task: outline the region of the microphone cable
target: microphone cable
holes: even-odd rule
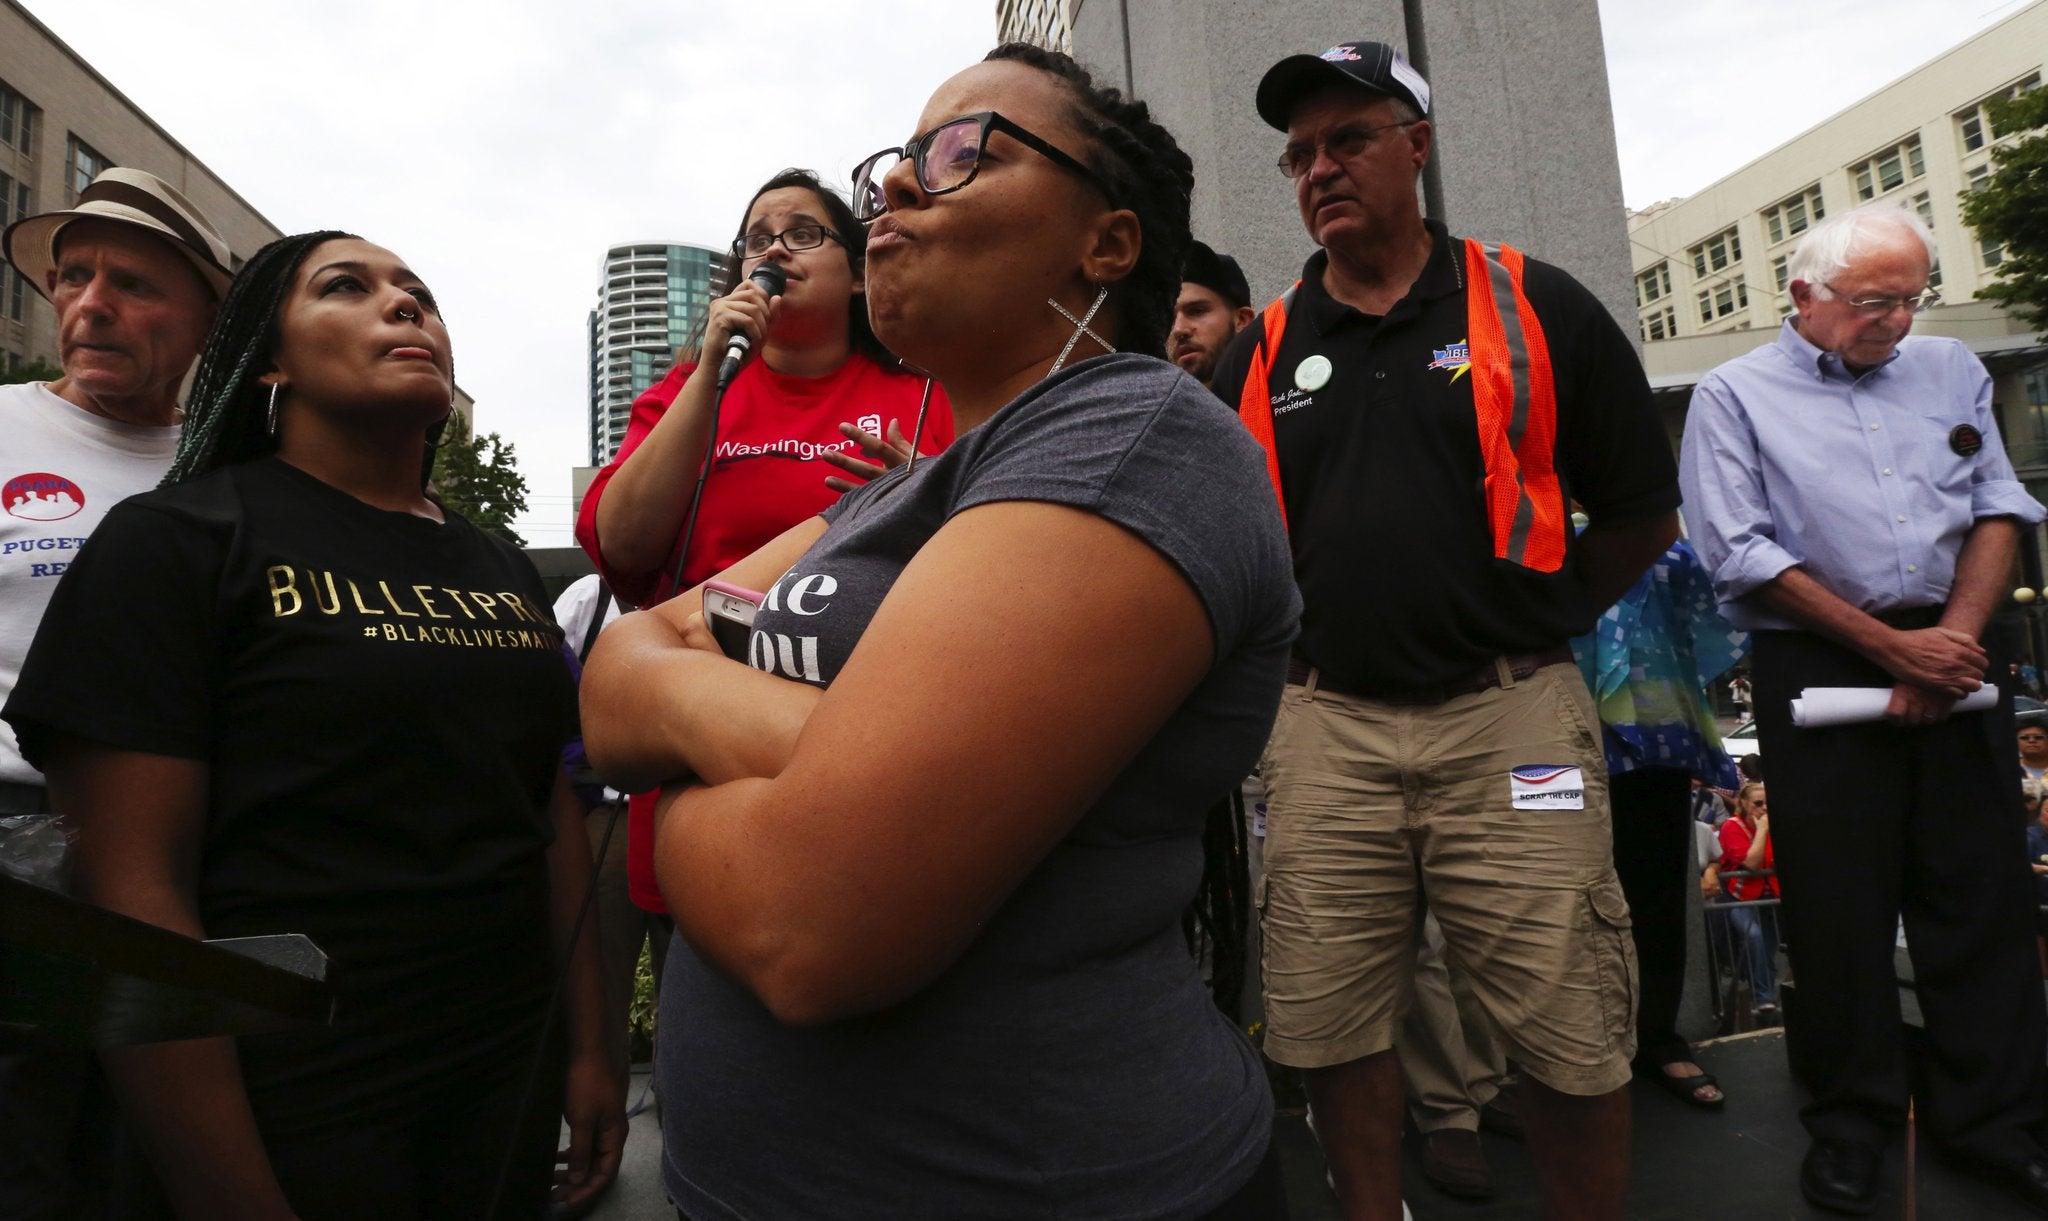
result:
[[[683,573],[687,563],[701,506],[701,500],[715,456],[720,415],[726,392],[751,346],[745,335],[735,335],[729,342],[727,355],[720,368],[710,414],[705,451],[693,489],[679,543],[679,552],[670,580],[668,595],[672,597],[684,592]],[[748,281],[760,285],[771,300],[782,294],[786,287],[787,274],[779,264],[765,262],[748,277]]]

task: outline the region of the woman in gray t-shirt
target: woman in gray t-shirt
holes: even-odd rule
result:
[[[635,788],[693,773],[701,785],[666,784],[655,865],[680,931],[664,987],[660,1058],[667,1188],[692,1220],[805,1216],[1252,1217],[1285,1215],[1269,1146],[1271,1099],[1256,1051],[1208,999],[1178,929],[1201,872],[1203,812],[1254,764],[1270,726],[1299,612],[1286,540],[1258,446],[1204,387],[1159,359],[1187,242],[1190,163],[1142,106],[1097,89],[1065,56],[1011,45],[941,86],[918,123],[922,135],[856,171],[856,206],[873,218],[866,289],[877,334],[945,385],[960,433],[947,452],[886,474],[721,575],[764,594],[743,667],[718,655],[688,594],[605,633],[583,683],[586,741],[601,770]]]

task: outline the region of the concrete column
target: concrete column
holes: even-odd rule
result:
[[[1636,335],[1634,295],[1597,0],[1081,0],[1072,16],[1075,54],[1103,83],[1124,86],[1149,103],[1196,163],[1195,235],[1240,259],[1260,304],[1286,289],[1313,248],[1301,225],[1291,186],[1275,166],[1283,139],[1258,118],[1252,101],[1260,76],[1278,58],[1360,37],[1385,41],[1407,52],[1431,81],[1437,157],[1429,209],[1460,235],[1504,240],[1570,272],[1604,301],[1628,335]]]

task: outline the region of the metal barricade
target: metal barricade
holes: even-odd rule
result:
[[[1774,871],[1724,871],[1722,896],[1705,906],[1708,990],[1717,1034],[1724,1035],[1780,1024],[1778,989],[1790,979],[1783,951],[1777,896],[1740,900],[1736,883],[1775,877]]]

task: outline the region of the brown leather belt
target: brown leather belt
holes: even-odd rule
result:
[[[1399,705],[1436,705],[1459,696],[1481,692],[1501,686],[1500,668],[1491,661],[1468,677],[1435,686],[1364,691],[1351,688],[1332,680],[1326,673],[1317,672],[1304,660],[1294,656],[1289,662],[1286,679],[1289,684],[1306,685],[1315,672],[1317,689],[1342,696]],[[1515,682],[1527,679],[1546,666],[1574,663],[1574,656],[1568,645],[1532,653],[1509,655],[1502,658]]]

